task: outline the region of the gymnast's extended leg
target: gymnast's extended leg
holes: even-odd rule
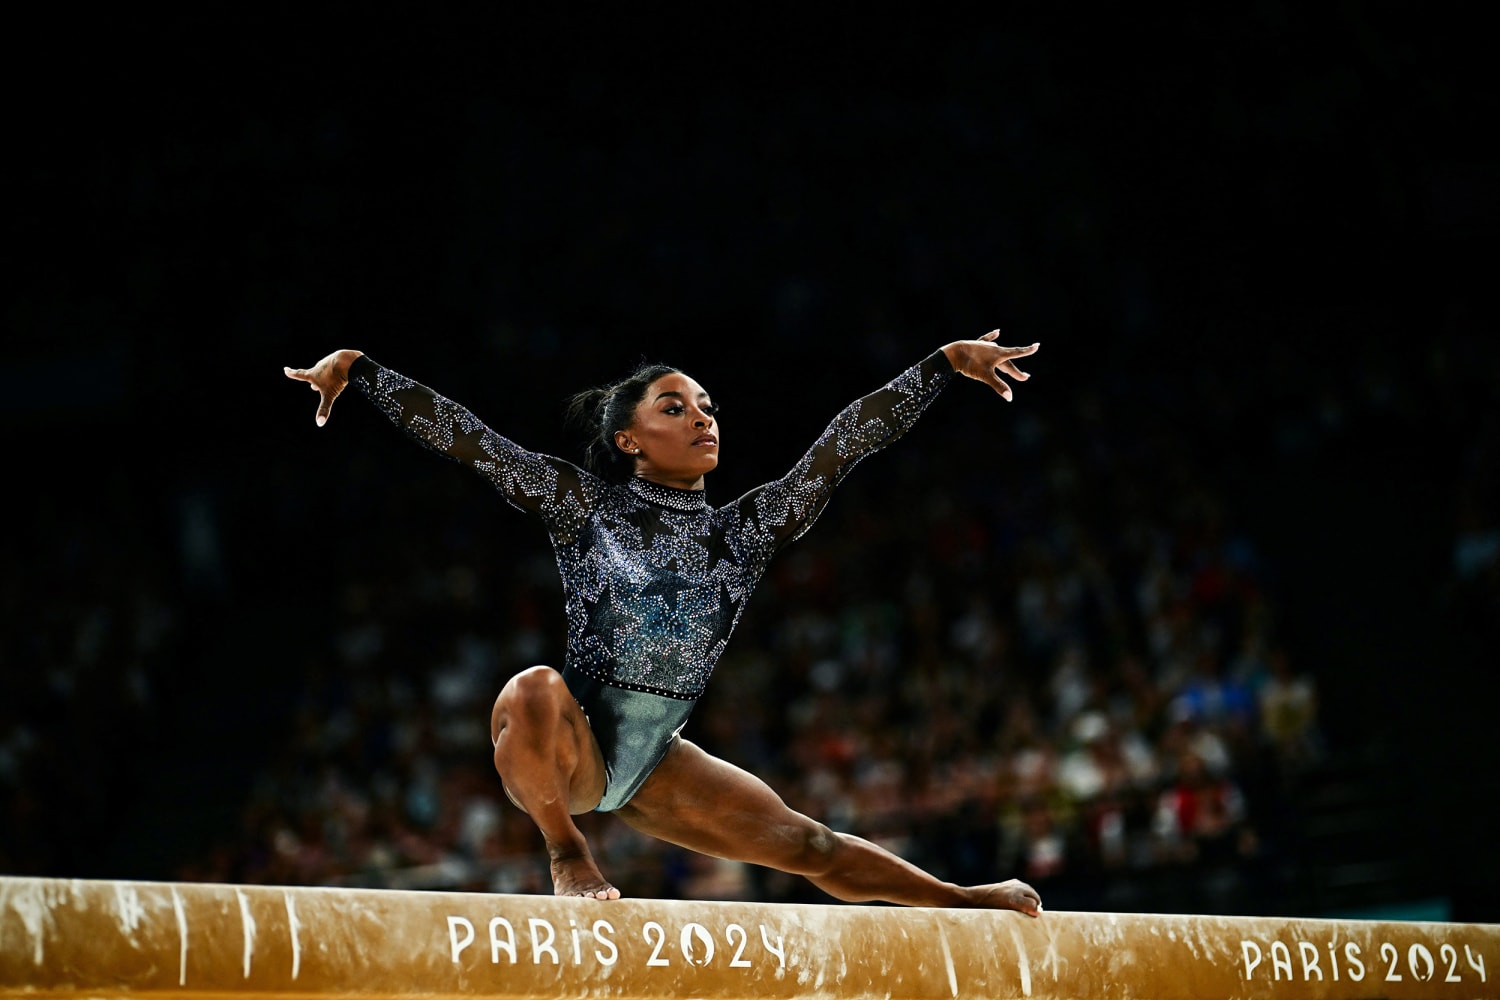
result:
[[[634,797],[614,814],[641,832],[706,855],[752,863],[802,875],[833,897],[850,902],[881,901],[918,906],[1005,908],[1037,916],[1043,907],[1033,887],[1017,880],[995,884],[967,887],[945,882],[863,838],[836,832],[789,807],[765,782],[742,769],[710,755],[688,741],[680,738]]]
[[[544,836],[556,895],[616,899],[621,893],[602,876],[584,838],[571,817],[597,807],[605,787],[605,768],[600,750],[583,713],[557,670],[539,665],[518,673],[504,686],[492,710],[491,728],[495,765],[509,798],[532,818]]]

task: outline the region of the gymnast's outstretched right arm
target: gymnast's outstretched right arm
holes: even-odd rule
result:
[[[603,487],[598,479],[565,460],[528,451],[488,427],[469,410],[413,380],[384,367],[357,350],[337,350],[309,369],[284,368],[288,378],[306,382],[321,396],[315,420],[320,427],[327,422],[334,401],[351,383],[401,428],[426,447],[483,474],[515,507],[542,517],[550,531],[567,537],[577,530]]]

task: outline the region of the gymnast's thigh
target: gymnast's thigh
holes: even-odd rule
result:
[[[604,792],[606,777],[603,755],[585,713],[573,697],[558,671],[539,665],[520,672],[507,683],[492,708],[491,734],[495,749],[495,763],[509,799],[525,810],[520,798],[529,798],[521,789],[535,786],[536,795],[555,795],[555,782],[563,782],[571,813],[578,814],[595,808]]]
[[[809,863],[809,856],[824,853],[823,842],[834,837],[827,827],[790,808],[764,781],[743,769],[711,755],[680,736],[631,800],[613,813],[641,833],[708,855],[795,871]]]

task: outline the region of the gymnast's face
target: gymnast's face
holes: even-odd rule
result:
[[[674,487],[701,489],[703,476],[717,466],[719,453],[719,432],[715,407],[706,391],[694,380],[678,371],[652,381],[636,410],[632,424],[615,436],[617,446],[635,458],[637,476]]]

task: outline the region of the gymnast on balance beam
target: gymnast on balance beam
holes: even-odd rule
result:
[[[579,392],[568,411],[591,432],[583,467],[525,449],[492,430],[465,408],[354,350],[336,350],[309,369],[284,369],[320,394],[316,424],[326,423],[335,399],[351,384],[415,440],[487,477],[511,505],[540,518],[552,541],[562,578],[568,624],[563,669],[534,665],[509,679],[494,704],[491,720],[494,763],[509,798],[535,821],[546,843],[556,895],[617,899],[621,892],[602,874],[572,816],[595,810],[612,813],[640,832],[697,852],[800,874],[837,899],[924,906],[1005,908],[1036,916],[1043,912],[1038,892],[1019,879],[970,887],[945,882],[865,839],[839,832],[792,809],[761,779],[702,750],[680,734],[772,556],[809,530],[835,487],[858,461],[901,437],[956,373],[982,382],[1009,401],[1013,392],[1005,378],[1027,380],[1015,362],[1038,348],[998,346],[996,332],[947,344],[840,412],[787,474],[717,508],[707,504],[704,478],[720,461],[720,425],[709,393],[678,368],[646,364],[616,383]]]

